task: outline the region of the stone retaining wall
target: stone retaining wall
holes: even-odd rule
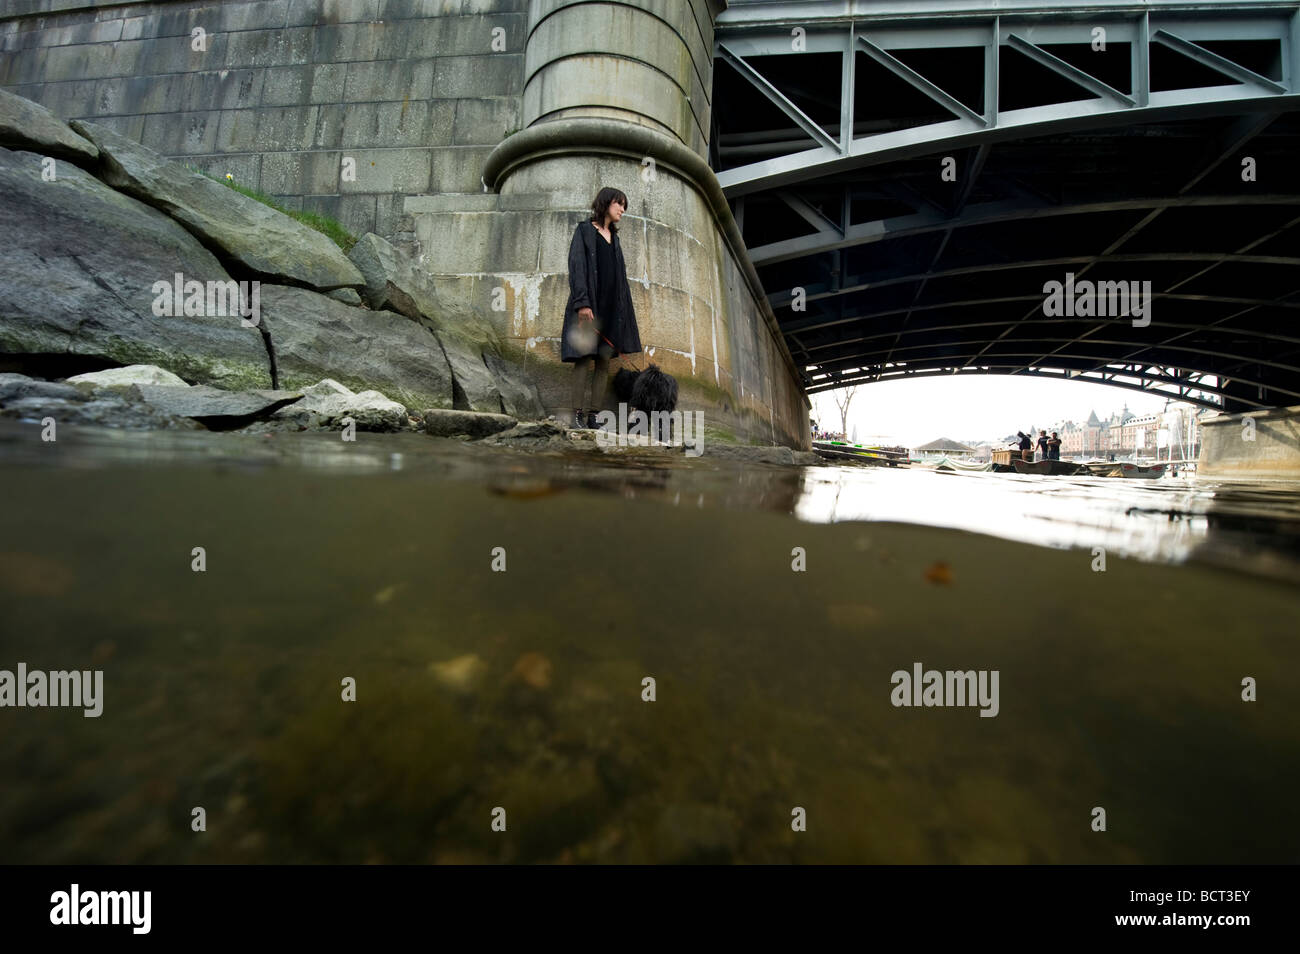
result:
[[[87,119],[109,127],[157,151],[274,196],[286,205],[335,218],[356,235],[372,231],[400,244],[411,236],[402,205],[409,194],[479,192],[482,163],[495,145],[520,123],[527,0],[241,0],[126,3],[115,0],[6,0],[0,7],[0,87],[42,104],[63,119]],[[355,159],[356,181],[343,181],[343,158]],[[206,32],[206,50],[191,49],[196,27]]]
[[[1277,479],[1300,479],[1300,405],[1231,415],[1221,414],[1202,423],[1202,447],[1197,466],[1197,475],[1208,477]]]

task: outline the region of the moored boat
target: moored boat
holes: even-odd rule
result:
[[[1118,476],[1120,464],[1113,461],[1091,461],[1084,464],[1092,476],[1107,477],[1111,477]]]
[[[1119,476],[1127,478],[1149,479],[1161,477],[1164,473],[1167,464],[1163,462],[1151,465],[1139,465],[1125,462],[1121,462],[1118,466]]]
[[[994,465],[987,463],[966,461],[943,457],[933,463],[935,471],[988,472],[993,471]]]
[[[1016,459],[1012,459],[1011,463],[1017,473],[1027,475],[1072,476],[1089,473],[1088,469],[1082,465],[1069,461],[1063,461],[1055,459],[1042,460],[1031,462]]]

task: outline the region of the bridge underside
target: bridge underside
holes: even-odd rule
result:
[[[745,22],[745,5],[736,3],[717,24],[714,164],[809,393],[900,377],[991,373],[1099,381],[1231,410],[1300,403],[1300,96],[1294,96],[1296,3],[1247,16],[1176,12],[1065,17],[991,17],[954,26],[898,19],[807,27],[802,49],[792,49],[791,23]]]

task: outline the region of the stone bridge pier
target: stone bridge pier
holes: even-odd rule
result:
[[[726,0],[623,0],[605,3],[533,0],[528,11],[520,130],[506,136],[484,163],[481,192],[407,197],[424,265],[443,293],[468,303],[496,325],[538,386],[549,413],[568,414],[571,366],[560,362],[560,329],[568,296],[567,253],[574,229],[603,185],[620,188],[630,200],[619,230],[644,352],[633,360],[654,362],[679,379],[681,410],[702,410],[709,436],[809,447],[809,402],[719,184],[708,163],[711,106],[713,22]]]

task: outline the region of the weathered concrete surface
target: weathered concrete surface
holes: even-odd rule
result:
[[[674,136],[702,157],[706,154],[711,113],[712,61],[712,23],[726,3],[706,0],[638,0],[634,3],[605,5],[537,3],[527,45],[521,126],[527,127],[541,117],[601,116],[642,125]],[[603,36],[599,48],[604,55],[592,56],[592,34]]]
[[[40,154],[0,149],[0,194],[3,198],[0,238],[0,353],[97,359],[109,364],[161,366],[188,381],[237,389],[271,386],[269,357],[257,328],[242,327],[238,317],[192,316],[158,317],[153,312],[155,282],[171,282],[178,271],[191,280],[227,282],[231,280],[215,257],[174,220],[155,209],[110,188],[69,162],[61,165],[55,182],[43,181]]]
[[[1202,423],[1202,444],[1197,466],[1197,476],[1214,477],[1280,479],[1300,479],[1300,405],[1291,407],[1212,417]]]

